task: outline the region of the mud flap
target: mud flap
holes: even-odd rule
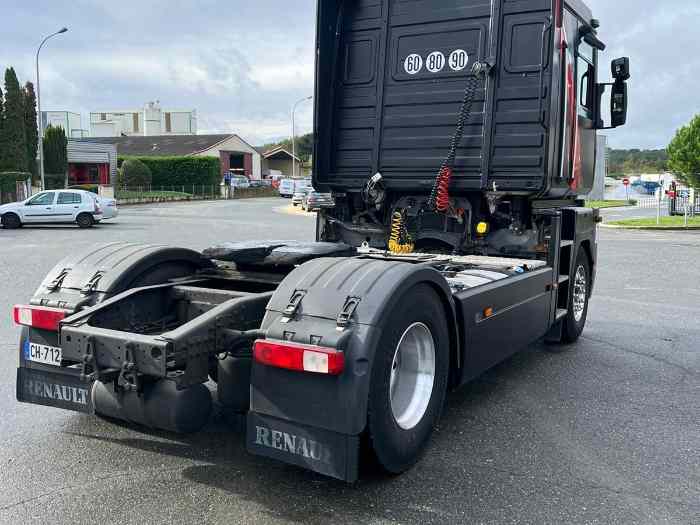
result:
[[[94,406],[92,398],[92,381],[82,381],[79,376],[65,373],[58,373],[21,367],[17,369],[16,397],[18,401],[28,403],[43,405],[91,414],[94,414]]]
[[[360,436],[345,435],[325,430],[287,422],[276,418],[249,412],[247,419],[247,432],[246,441],[247,449],[250,453],[263,456],[305,468],[312,471],[352,483],[358,479],[359,450]]]

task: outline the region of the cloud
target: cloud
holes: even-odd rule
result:
[[[21,79],[34,79],[34,54],[41,37],[67,24],[71,31],[50,41],[42,52],[42,109],[62,109],[86,113],[97,110],[141,107],[146,101],[159,99],[166,108],[197,108],[200,131],[239,132],[247,141],[260,143],[289,134],[291,105],[297,100],[313,93],[315,10],[316,0],[196,0],[122,0],[113,3],[100,0],[74,0],[68,3],[51,0],[3,0],[3,14],[10,14],[11,23],[3,25],[3,44],[0,48],[0,66],[14,65]],[[619,56],[630,56],[632,67],[628,126],[607,133],[613,147],[664,147],[678,128],[700,111],[700,100],[694,88],[700,78],[700,42],[696,27],[700,12],[697,0],[676,0],[662,3],[655,0],[586,0],[601,23],[600,36],[609,46],[602,58],[601,81],[609,79],[608,61]],[[301,131],[312,129],[312,104],[300,105],[297,122]]]

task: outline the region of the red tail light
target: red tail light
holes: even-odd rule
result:
[[[270,366],[292,370],[332,375],[340,375],[344,368],[344,353],[332,349],[311,345],[269,340],[257,340],[254,344],[254,357],[257,362]]]
[[[35,328],[53,331],[58,331],[59,324],[66,316],[66,312],[60,309],[25,305],[15,305],[13,308],[13,317],[16,324]]]

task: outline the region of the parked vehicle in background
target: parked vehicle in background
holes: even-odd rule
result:
[[[82,190],[67,190],[58,190],[44,191],[25,200],[0,206],[0,220],[4,228],[18,228],[26,224],[75,223],[82,228],[88,228],[103,219],[103,210],[94,193]]]
[[[232,175],[230,181],[231,187],[241,189],[245,189],[251,187],[250,181],[247,177],[240,175]]]
[[[305,201],[306,195],[314,188],[308,187],[301,189],[297,189],[294,193],[292,197],[292,205],[296,206],[303,203]]]
[[[292,179],[281,179],[279,186],[279,192],[280,196],[288,198],[292,197],[295,191],[295,181]]]
[[[307,189],[302,202],[302,208],[306,211],[319,211],[324,208],[331,208],[335,205],[333,197],[330,193],[322,193],[315,190],[312,187]]]
[[[308,188],[312,187],[312,180],[310,179],[295,179],[295,191],[303,191],[307,189]]]

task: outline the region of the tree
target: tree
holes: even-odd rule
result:
[[[44,169],[47,180],[47,189],[50,185],[53,188],[64,186],[66,180],[68,163],[67,158],[67,140],[65,132],[62,127],[56,127],[49,125],[45,130],[43,142],[44,154]]]
[[[5,154],[4,137],[3,129],[4,123],[4,98],[3,93],[1,88],[0,90],[0,170],[4,163]]]
[[[13,68],[8,68],[5,73],[5,94],[4,117],[0,141],[3,145],[3,156],[0,170],[11,171],[27,171],[27,152],[24,116],[23,97],[17,77]]]
[[[39,135],[37,121],[36,96],[33,84],[27,81],[22,91],[24,111],[24,121],[26,142],[27,160],[27,165],[35,181],[38,174],[37,154],[38,148],[38,139]]]
[[[700,188],[700,114],[693,118],[689,124],[679,129],[668,147],[669,162],[668,164],[671,171],[684,183],[689,187]]]
[[[150,186],[152,181],[152,174],[150,169],[143,161],[136,159],[128,159],[123,162],[121,169],[121,182],[127,187]]]
[[[310,160],[313,153],[313,148],[314,136],[312,132],[304,135],[295,137],[295,147],[297,158],[298,156],[302,163],[308,163]],[[266,144],[263,147],[266,151],[274,148],[280,146],[287,150],[290,154],[292,151],[292,143],[291,139],[286,139],[279,142]]]

